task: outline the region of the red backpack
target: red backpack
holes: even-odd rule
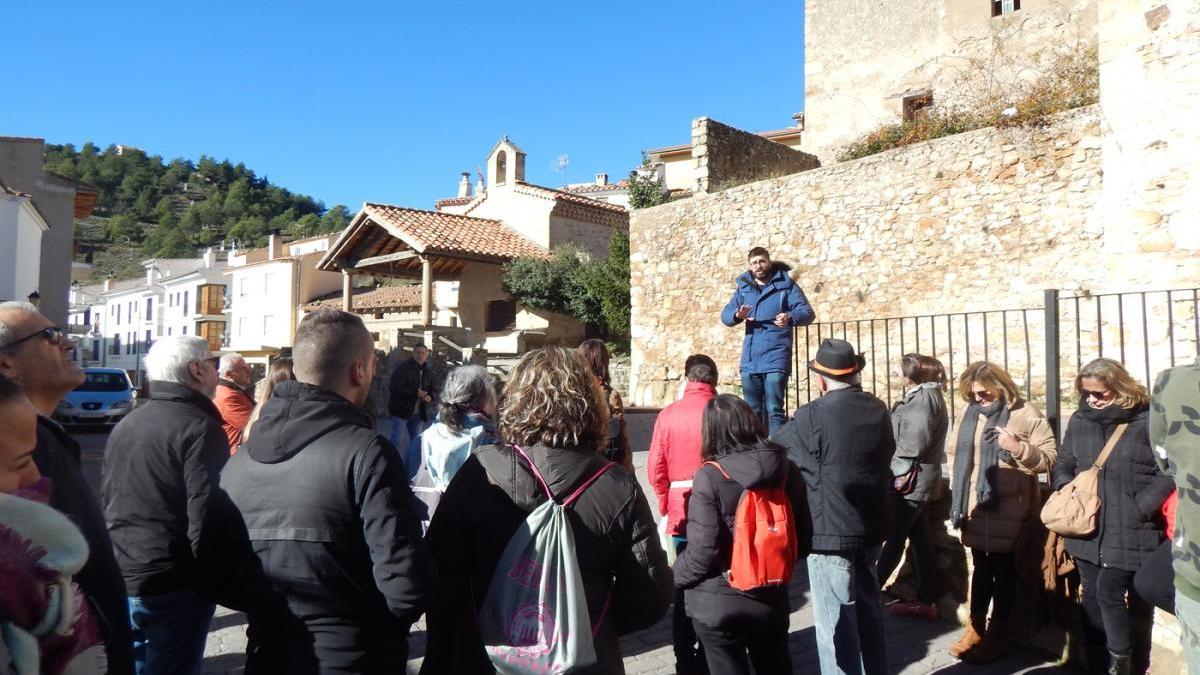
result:
[[[787,475],[780,487],[746,489],[739,499],[733,531],[733,548],[728,578],[731,587],[741,592],[767,587],[787,586],[798,557],[798,544],[793,511],[785,488]],[[728,473],[715,461],[704,462],[713,466],[727,479],[732,480]]]

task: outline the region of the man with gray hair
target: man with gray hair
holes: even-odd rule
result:
[[[358,315],[322,308],[305,316],[296,333],[293,350],[295,380],[279,383],[263,405],[252,435],[229,461],[220,482],[238,510],[276,606],[262,601],[250,606],[246,672],[326,673],[405,672],[409,627],[429,605],[434,589],[435,571],[414,512],[413,497],[397,449],[374,431],[371,417],[362,407],[370,392],[377,365],[372,338]]]
[[[221,470],[230,455],[219,412],[211,401],[217,384],[216,362],[205,339],[194,336],[172,336],[157,340],[144,359],[150,386],[150,400],[123,419],[111,433],[105,452],[102,493],[109,528],[129,593],[129,616],[133,631],[134,657],[139,675],[200,673],[208,629],[215,607],[202,591],[207,552],[202,545],[201,532],[213,503]]]
[[[80,446],[50,415],[66,394],[84,381],[84,374],[71,357],[76,347],[64,331],[38,312],[32,304],[25,302],[0,302],[0,373],[20,383],[37,412],[37,444],[33,458],[40,472],[52,481],[51,506],[69,516],[84,534],[89,548],[89,559],[75,579],[100,616],[110,674],[129,675],[133,672],[126,590],[99,503],[82,473]]]
[[[218,369],[218,384],[213,401],[222,418],[222,422],[231,453],[236,452],[255,406],[251,388],[252,382],[251,370],[241,353],[225,353],[220,358]]]
[[[881,545],[890,527],[891,459],[895,446],[889,411],[882,401],[861,389],[861,374],[866,359],[846,340],[825,339],[808,367],[817,379],[822,396],[803,406],[770,439],[784,446],[805,478],[813,529],[812,551],[807,560],[821,675],[845,673],[888,674],[888,662],[880,599],[880,584],[874,573]]]

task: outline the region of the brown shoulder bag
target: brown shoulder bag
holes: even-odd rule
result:
[[[1093,534],[1097,527],[1097,519],[1101,504],[1099,493],[1100,471],[1123,434],[1128,424],[1119,424],[1115,428],[1094,465],[1077,475],[1074,479],[1052,494],[1047,500],[1041,511],[1041,519],[1046,528],[1065,537],[1084,538]]]

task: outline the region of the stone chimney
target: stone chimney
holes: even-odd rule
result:
[[[483,195],[486,191],[484,179],[482,173],[480,173],[477,180],[476,185],[476,194]]]
[[[458,198],[471,197],[472,195],[472,188],[470,180],[470,172],[462,172],[458,188]]]
[[[145,282],[147,286],[154,284],[159,275],[159,271],[154,261],[150,261],[145,267],[146,271],[146,277]]]
[[[210,245],[205,252],[202,257],[204,267],[207,269],[211,269],[213,265],[214,259],[214,252],[212,247]]]
[[[113,277],[110,275],[105,278],[103,285],[103,292],[108,292],[112,290],[113,282]]]
[[[608,173],[597,173],[595,176],[595,184],[599,186],[604,186],[608,185]]]
[[[281,257],[281,247],[282,243],[280,235],[276,232],[272,232],[268,238],[268,260],[274,260],[279,257]]]

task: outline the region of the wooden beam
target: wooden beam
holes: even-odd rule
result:
[[[419,256],[418,252],[411,250],[408,250],[384,255],[363,258],[354,264],[354,269],[363,269],[370,266],[397,262],[414,258]]]
[[[432,259],[428,256],[421,256],[422,268],[422,298],[421,303],[422,321],[423,325],[427,326],[431,325],[432,315],[432,300],[433,268]]]

